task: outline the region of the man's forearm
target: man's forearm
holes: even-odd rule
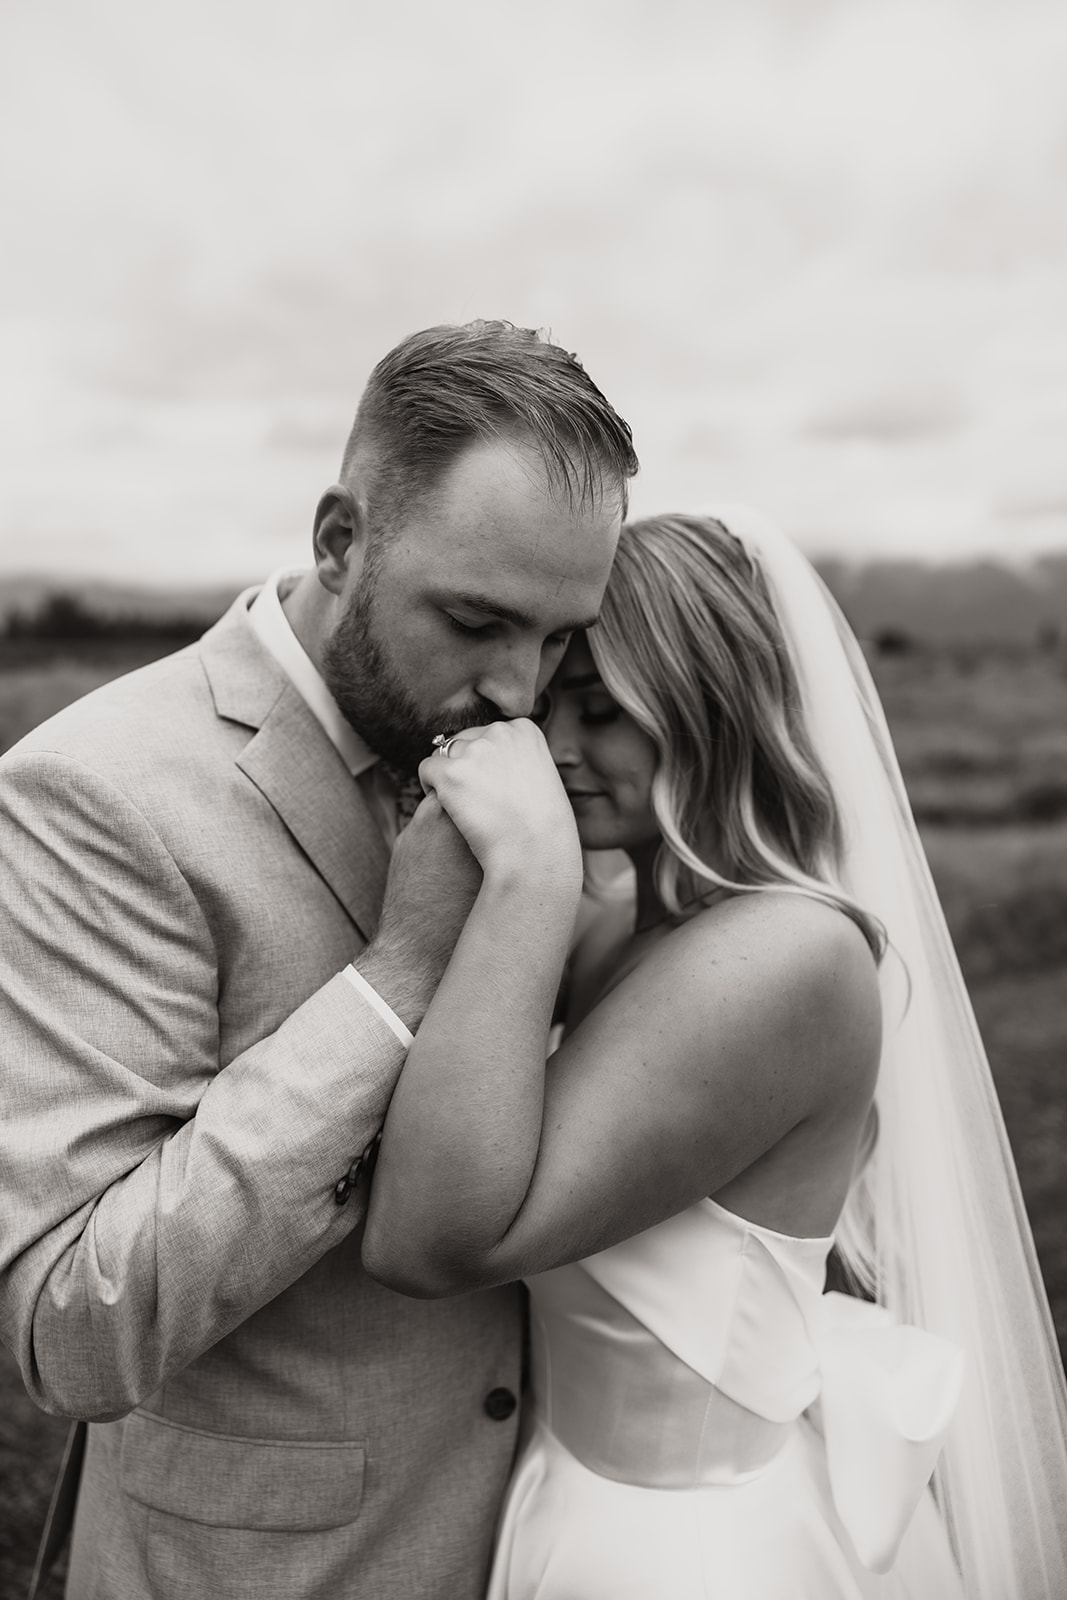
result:
[[[207,1086],[192,1117],[166,1138],[151,1137],[151,1117],[139,1119],[147,1138],[137,1159],[135,1122],[121,1140],[102,1118],[85,1115],[94,1098],[83,1083],[80,1116],[69,1118],[51,1219],[29,1202],[33,1181],[25,1145],[8,1150],[0,1190],[13,1257],[0,1278],[4,1338],[17,1353],[31,1397],[46,1410],[100,1420],[124,1414],[308,1270],[325,1251],[341,1243],[364,1214],[361,1191],[337,1205],[335,1186],[380,1125],[405,1054],[399,1039],[339,975],[302,1006],[277,1031],[225,1066]],[[106,1073],[112,1099],[129,1074],[97,1058],[97,1074]]]

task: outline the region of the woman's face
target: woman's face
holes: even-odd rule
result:
[[[659,839],[659,831],[651,806],[651,785],[657,762],[654,742],[618,704],[602,683],[584,633],[576,633],[550,686],[550,709],[542,728],[574,811],[583,849],[631,849]]]

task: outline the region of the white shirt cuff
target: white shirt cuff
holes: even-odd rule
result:
[[[343,971],[343,975],[377,1013],[406,1048],[413,1044],[414,1036],[382,997],[354,966],[348,965]]]

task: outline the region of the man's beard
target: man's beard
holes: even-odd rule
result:
[[[432,753],[432,738],[439,732],[450,733],[498,719],[499,711],[486,700],[460,711],[438,712],[428,721],[405,685],[397,668],[387,658],[385,645],[375,626],[375,585],[373,575],[364,574],[364,581],[323,647],[322,676],[344,717],[397,777],[413,777],[420,762]]]

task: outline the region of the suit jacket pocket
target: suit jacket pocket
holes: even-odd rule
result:
[[[121,1451],[120,1479],[123,1492],[142,1505],[212,1527],[294,1532],[330,1529],[353,1522],[358,1516],[363,1489],[364,1453],[362,1443],[277,1440],[208,1433],[180,1425],[143,1411],[134,1411],[125,1421]]]

